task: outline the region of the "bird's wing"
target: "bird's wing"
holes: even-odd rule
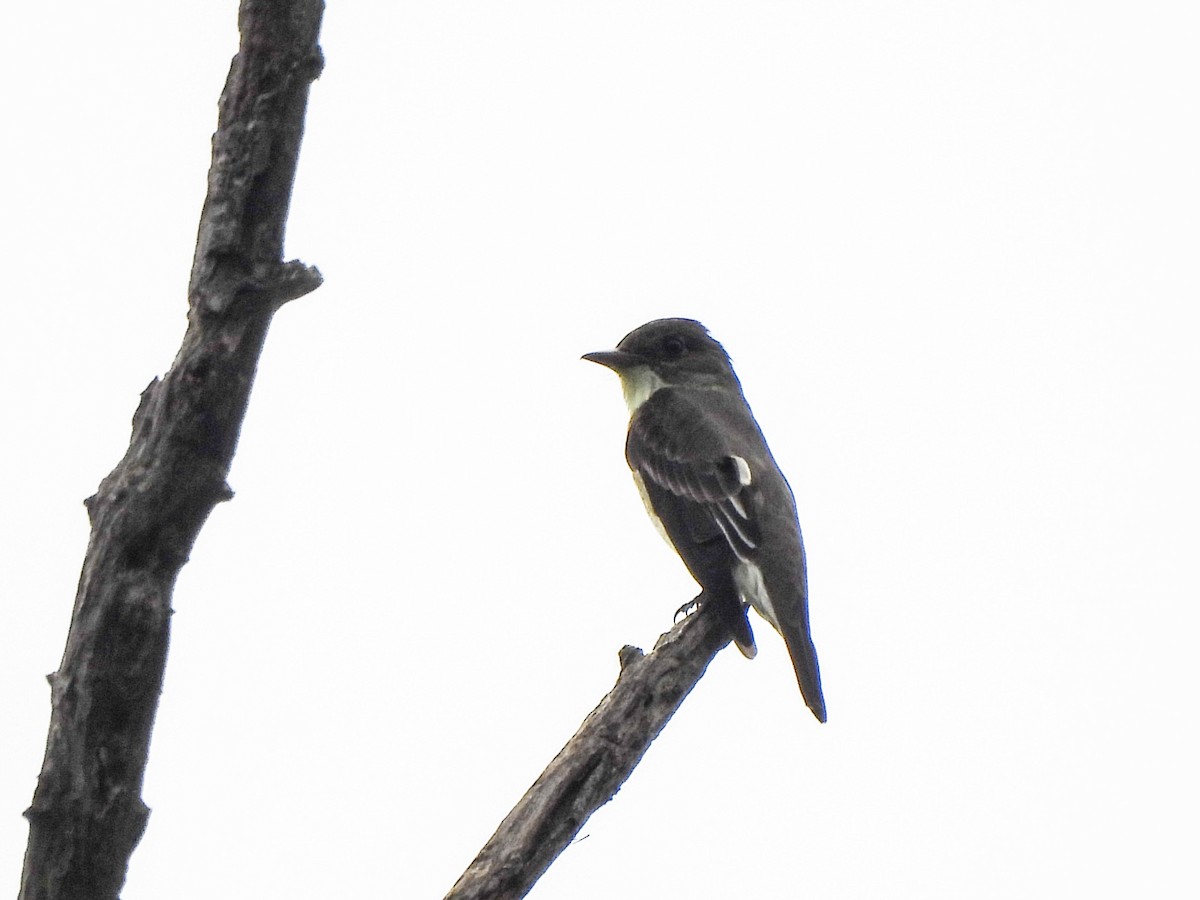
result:
[[[826,717],[816,654],[809,632],[803,550],[797,525],[795,529],[794,558],[782,570],[775,564],[765,576],[760,564],[763,529],[780,528],[780,516],[788,516],[782,494],[770,495],[762,455],[744,459],[728,442],[729,426],[758,428],[739,417],[745,403],[732,404],[714,393],[698,398],[685,389],[659,388],[638,409],[632,418],[626,448],[628,463],[644,482],[649,499],[681,556],[707,592],[715,586],[705,579],[730,578],[730,569],[740,569],[750,581],[723,585],[724,590],[744,594],[784,637],[805,702],[822,723]],[[754,656],[753,638],[740,601],[733,612],[725,599],[725,615],[739,647],[746,656]],[[733,566],[734,558],[718,553],[712,565],[713,547],[723,545],[744,565]],[[779,475],[780,491],[788,493],[785,480]],[[768,503],[767,496],[775,496],[774,508]]]
[[[658,390],[643,406],[631,422],[626,449],[629,465],[650,485],[654,485],[672,499],[676,519],[688,529],[690,539],[703,545],[722,537],[734,554],[744,560],[760,545],[760,528],[757,515],[761,498],[748,461],[731,452],[711,414],[681,390],[666,388]],[[678,547],[680,539],[671,535]]]

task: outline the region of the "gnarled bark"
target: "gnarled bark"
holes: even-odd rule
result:
[[[52,714],[43,766],[28,817],[30,830],[20,893],[21,900],[99,900],[118,897],[130,858],[149,816],[140,794],[167,653],[173,586],[199,531],[215,504],[232,496],[226,481],[269,322],[281,304],[316,289],[322,280],[315,268],[282,260],[284,231],[310,85],[323,67],[317,40],[323,7],[321,0],[243,0],[239,13],[241,41],[220,100],[219,118],[189,289],[188,326],[179,352],[167,374],[147,387],[135,414],[129,451],[86,503],[92,526],[62,663],[51,677]]]

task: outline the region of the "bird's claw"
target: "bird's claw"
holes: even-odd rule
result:
[[[677,623],[681,617],[686,617],[694,613],[700,606],[699,599],[701,598],[697,597],[680,606],[674,614],[673,623]]]

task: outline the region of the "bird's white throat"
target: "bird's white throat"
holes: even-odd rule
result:
[[[619,373],[624,397],[630,413],[635,412],[657,390],[666,385],[665,381],[648,366],[638,366]]]

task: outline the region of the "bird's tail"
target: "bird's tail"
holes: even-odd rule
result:
[[[735,582],[741,595],[778,631],[785,641],[802,695],[807,705],[819,721],[826,722],[826,713],[816,652],[810,636],[807,603],[807,586],[804,568],[804,559],[802,554],[795,559],[798,564],[789,569],[778,565],[772,568],[765,579],[761,568],[753,563],[745,562],[735,569]]]
[[[785,627],[782,631],[801,692],[806,704],[820,722],[826,722],[827,718],[816,651],[807,629],[799,630]]]

